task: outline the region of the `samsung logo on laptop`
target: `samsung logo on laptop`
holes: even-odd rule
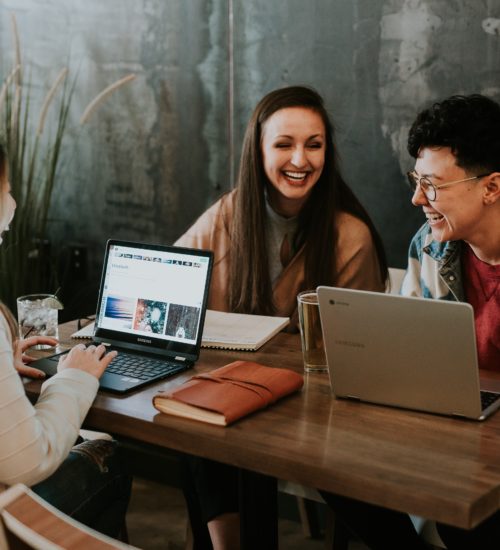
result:
[[[152,340],[144,338],[142,338],[138,337],[137,340],[139,342],[150,344],[152,343]]]
[[[365,348],[365,346],[363,343],[351,341],[349,340],[335,340],[335,343],[339,345],[342,345],[350,347],[359,348]]]
[[[338,305],[349,306],[350,304],[346,302],[338,300],[330,299],[329,301],[330,305]]]

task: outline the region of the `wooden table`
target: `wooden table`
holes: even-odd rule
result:
[[[269,366],[290,368],[302,373],[302,360],[298,336],[281,333],[255,353],[203,350],[194,369],[122,398],[100,392],[86,420],[86,426],[135,440],[205,457],[265,475],[293,481],[464,528],[472,528],[500,508],[500,413],[482,423],[333,399],[327,374],[306,374],[303,390],[262,411],[225,428],[159,414],[150,403],[157,389],[177,387],[195,373],[211,370],[240,358],[255,360]],[[74,322],[61,326],[61,342],[69,343],[69,334],[76,329]],[[500,389],[500,381],[493,376],[483,384],[490,389]],[[39,382],[31,382],[26,385],[28,393],[38,394]]]

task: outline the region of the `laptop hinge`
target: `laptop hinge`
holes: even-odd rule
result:
[[[184,357],[176,356],[174,359],[176,361],[183,362],[187,359]]]

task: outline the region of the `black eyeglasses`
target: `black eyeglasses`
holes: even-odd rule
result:
[[[443,188],[459,183],[483,178],[490,174],[483,174],[437,185],[433,184],[428,177],[424,176],[420,177],[413,171],[407,172],[407,180],[412,193],[414,193],[419,185],[420,188],[429,201],[436,201],[437,190]]]

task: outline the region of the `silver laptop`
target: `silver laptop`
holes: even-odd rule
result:
[[[319,304],[331,385],[334,394],[338,397],[429,412],[482,420],[500,407],[500,394],[480,391],[480,386],[475,339],[473,309],[469,304],[328,287],[318,287]]]

